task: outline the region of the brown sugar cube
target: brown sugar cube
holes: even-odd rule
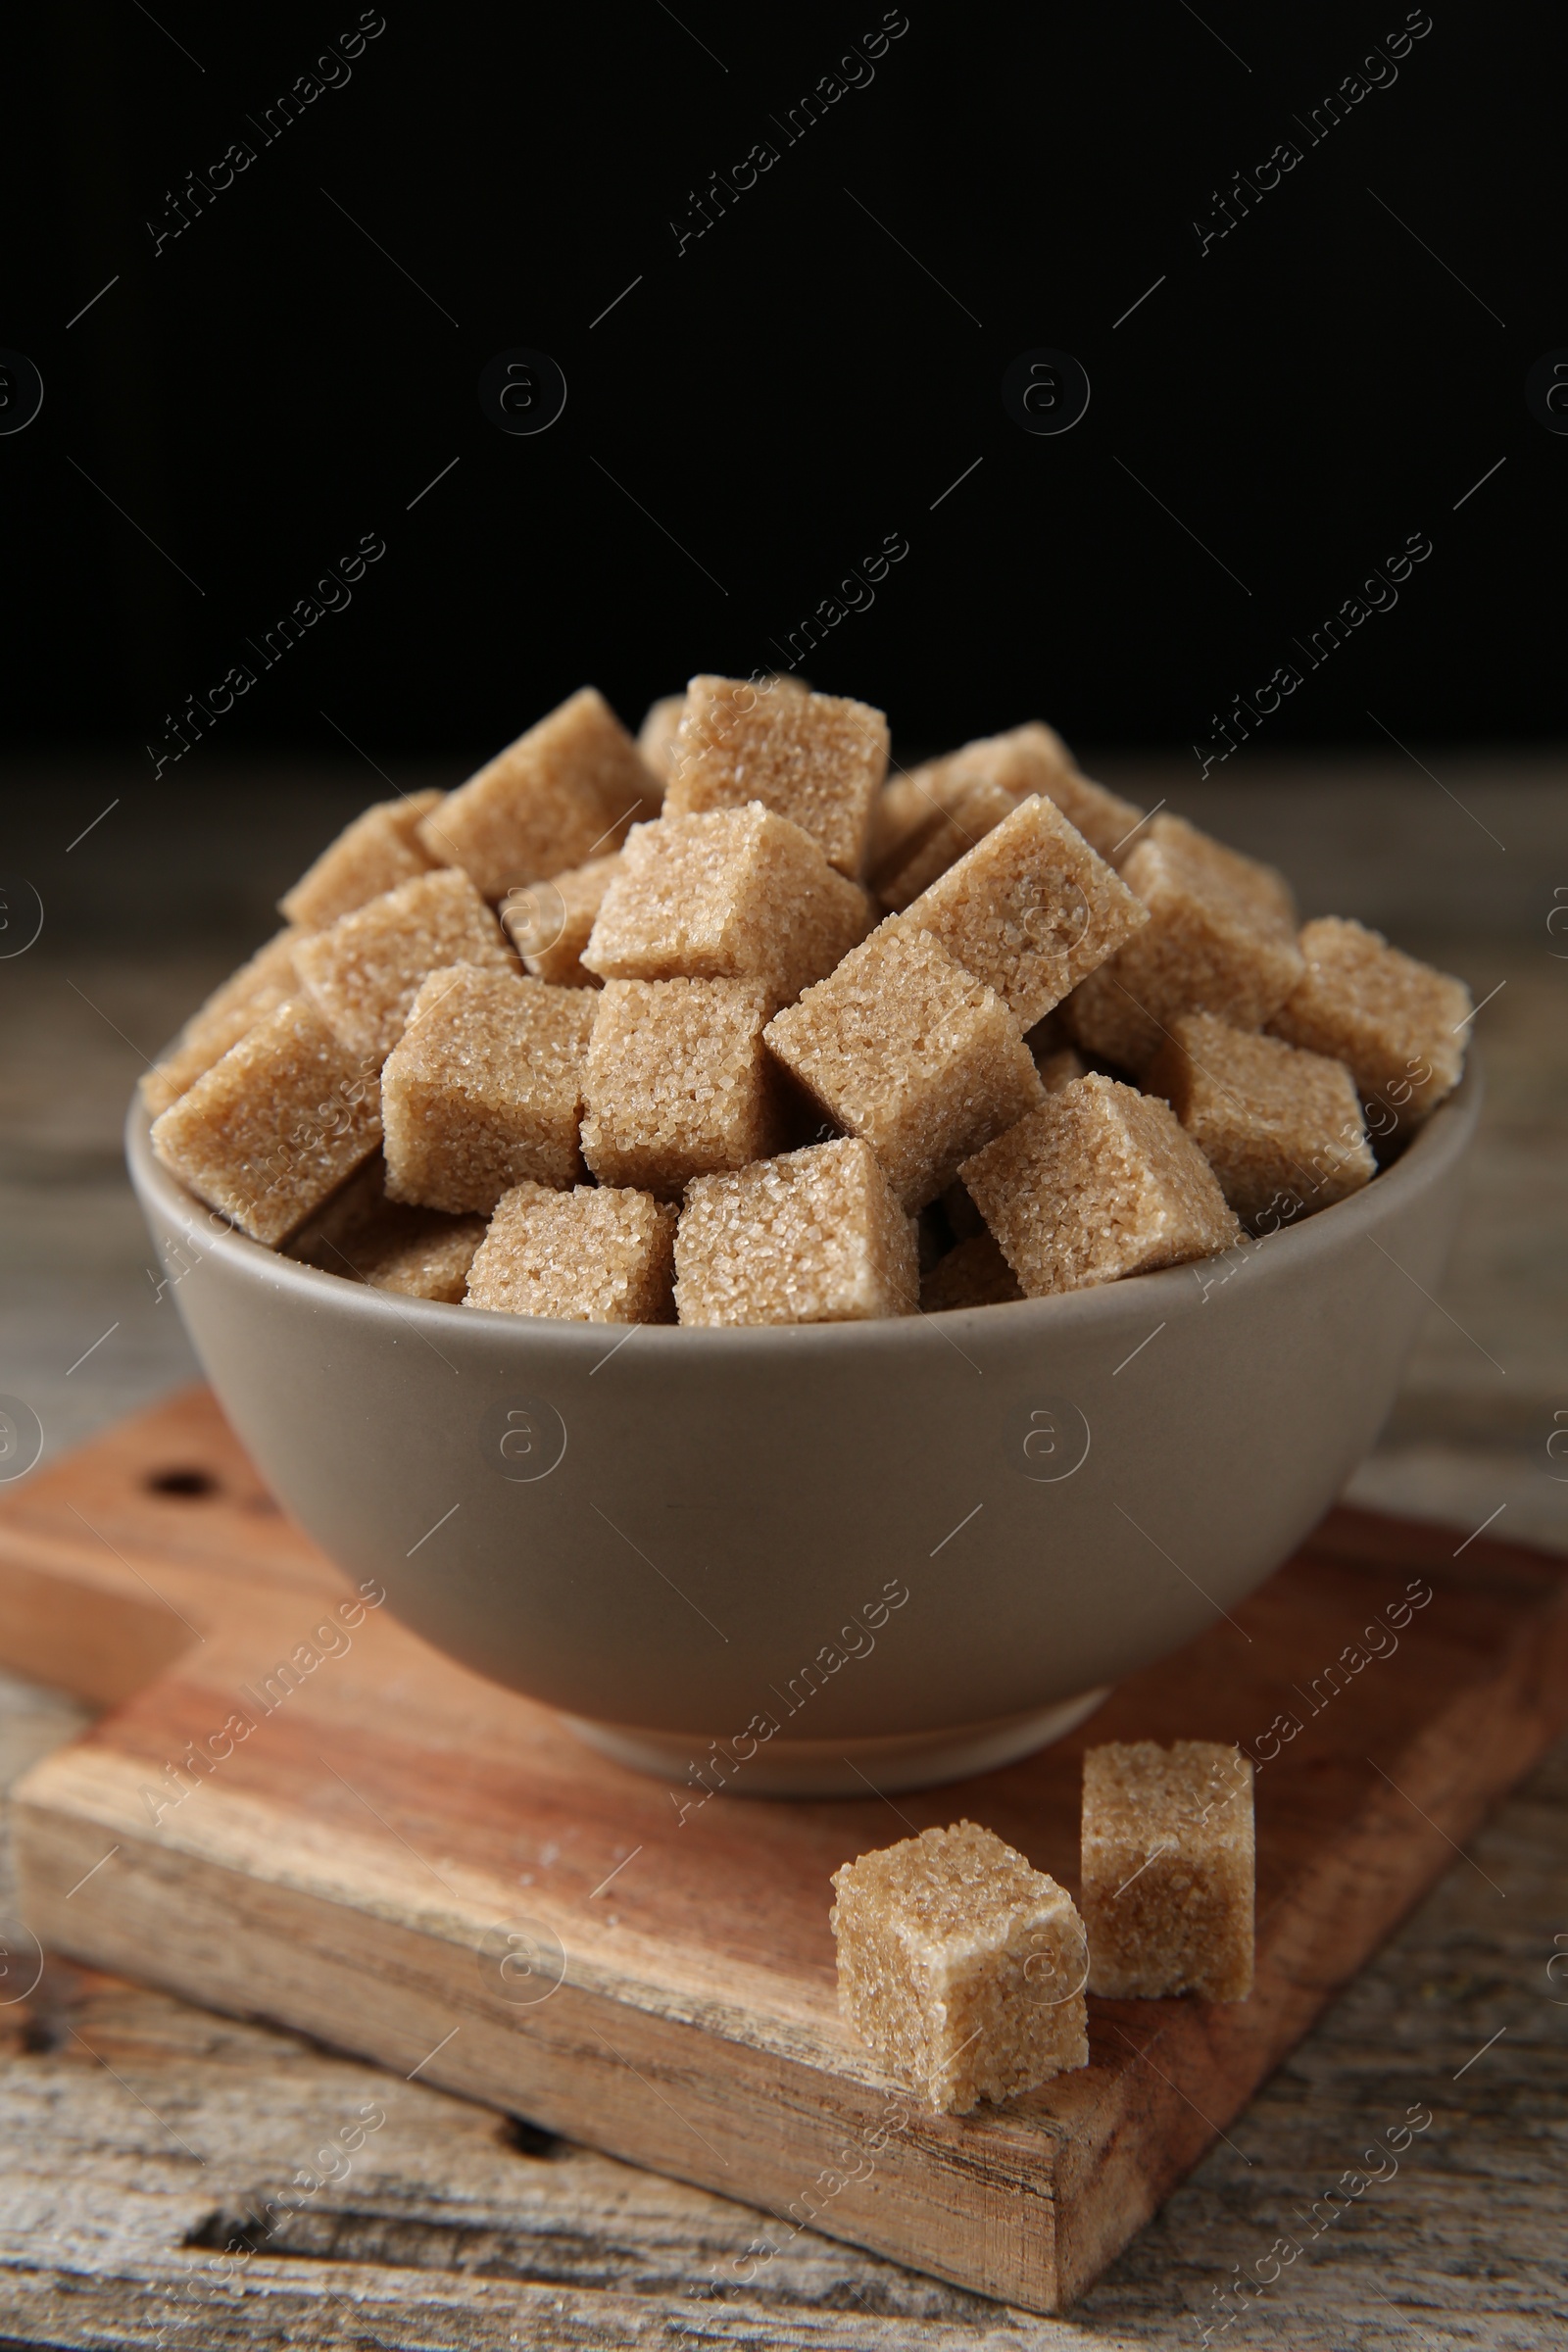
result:
[[[608,888],[621,867],[619,852],[509,893],[498,910],[502,924],[531,975],[561,987],[598,988],[601,978],[580,962]]]
[[[849,1321],[908,1314],[915,1310],[918,1283],[914,1224],[898,1205],[868,1145],[856,1139],[841,1139],[752,1164],[734,1173],[698,1178],[688,1189],[676,1242],[676,1304],[682,1324],[761,1325]]]
[[[815,840],[795,824],[753,801],[745,807],[664,818],[633,829],[582,959],[590,970],[606,977],[654,980],[676,978],[754,978],[765,986],[775,1006],[793,1001],[807,985],[825,976],[865,934],[873,918],[865,893],[830,865]]]
[[[671,1323],[671,1282],[676,1212],[640,1190],[580,1186],[567,1194],[525,1182],[503,1196],[470,1269],[466,1303],[472,1307],[577,1322],[612,1323]]]
[[[924,1313],[1021,1300],[1023,1294],[998,1244],[988,1231],[960,1241],[921,1279],[920,1309]]]
[[[548,878],[619,845],[627,824],[656,812],[661,792],[628,734],[595,688],[583,688],[501,752],[419,824],[419,837],[432,860],[463,866],[485,898],[498,902],[515,887]]]
[[[292,951],[304,933],[294,925],[277,934],[214,992],[184,1025],[170,1052],[140,1077],[139,1092],[150,1116],[157,1118],[252,1028],[300,991]]]
[[[565,1189],[583,1175],[578,1137],[587,1048],[598,1000],[594,994],[461,963],[428,973],[416,998],[406,1026],[383,1069],[380,1091],[389,1198],[454,1213],[490,1211],[506,1191],[526,1180]]]
[[[767,1044],[808,1094],[839,1125],[869,1142],[898,1199],[911,1212],[937,1197],[969,1155],[1042,1100],[1042,1087],[1018,1027],[999,995],[956,963],[931,936],[891,917],[827,977],[767,1024]]]
[[[1035,795],[1022,803],[917,898],[899,920],[935,938],[950,956],[1002,996],[1022,1030],[1030,1028],[1150,920],[1141,903],[1051,802]]]
[[[485,1220],[477,1215],[455,1216],[391,1200],[385,1194],[385,1163],[377,1152],[289,1241],[284,1254],[321,1270],[400,1295],[458,1304],[464,1297],[469,1266],[485,1230]]]
[[[275,1247],[346,1179],[380,1141],[380,1105],[374,1069],[346,1052],[311,1003],[302,997],[287,1002],[254,1027],[155,1121],[150,1131],[153,1152],[192,1191],[257,1241]]]
[[[450,866],[404,883],[301,943],[295,950],[295,965],[308,992],[347,1052],[379,1063],[395,1045],[422,982],[430,970],[463,962],[511,973],[514,964],[495,919],[464,870]]]
[[[632,1185],[665,1200],[677,1199],[691,1177],[741,1167],[772,1150],[779,1121],[775,1086],[761,1039],[770,1004],[766,990],[753,982],[682,979],[660,982],[610,981],[592,1002],[597,1006],[583,1078],[581,1148],[588,1166],[604,1185]]]
[[[1028,1298],[1071,1291],[1204,1256],[1236,1243],[1241,1231],[1208,1165],[1166,1103],[1100,1074],[1071,1082],[962,1166],[959,1173]]]
[[[802,691],[792,680],[747,682],[701,674],[691,681],[673,748],[671,776],[663,804],[668,814],[688,814],[759,801],[813,837],[833,865],[853,879],[859,871],[873,799],[885,774],[889,737],[884,714],[856,701]]]
[[[840,2010],[885,2070],[938,2112],[967,2114],[982,2100],[1004,2101],[1089,2062],[1084,1982],[1089,1962],[1084,1925],[1067,1892],[993,1833],[964,1819],[947,1829],[935,1828],[841,1866],[831,1877],[837,1898],[829,1918],[836,1939]]]
[[[675,694],[656,701],[646,713],[637,737],[637,748],[662,796],[669,781],[673,740],[685,704],[685,694]]]
[[[1344,1061],[1362,1095],[1410,1124],[1419,1124],[1456,1085],[1462,1071],[1471,997],[1465,984],[1391,948],[1381,935],[1351,920],[1329,917],[1307,923],[1298,941],[1305,968],[1296,988],[1268,1020],[1271,1032],[1292,1045]]]
[[[1066,1006],[1067,1023],[1080,1047],[1136,1072],[1144,1068],[1177,1014],[1205,1009],[1243,1029],[1259,1030],[1295,989],[1303,974],[1288,891],[1273,871],[1210,841],[1179,819],[1157,814],[1143,831],[1121,865],[1121,878],[1148,908],[1150,921],[1076,989]]]
[[[318,931],[401,883],[427,871],[436,861],[424,850],[417,836],[418,823],[439,806],[444,796],[436,791],[423,791],[370,807],[338,835],[279,903],[279,909],[291,923]]]
[[[1254,1831],[1252,1763],[1233,1746],[1180,1740],[1167,1750],[1150,1740],[1091,1747],[1084,1757],[1081,1861],[1082,1901],[1091,1957],[1089,1989],[1105,1998],[1160,1998],[1191,1990],[1220,2002],[1244,2000],[1253,1987]]]
[[[1376,1171],[1353,1080],[1343,1062],[1294,1048],[1270,1037],[1237,1031],[1210,1014],[1180,1015],[1144,1075],[1145,1090],[1166,1100],[1210,1165],[1231,1207],[1250,1225],[1266,1218],[1271,1227],[1327,1206],[1365,1185]]]

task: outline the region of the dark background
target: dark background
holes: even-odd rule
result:
[[[388,553],[191,754],[347,755],[332,723],[379,763],[439,756],[458,775],[588,678],[631,720],[697,667],[748,672],[890,532],[910,552],[806,664],[813,683],[885,706],[906,750],[932,748],[1042,714],[1079,744],[1188,747],[1416,531],[1435,543],[1391,612],[1371,618],[1268,722],[1272,745],[1378,742],[1368,709],[1404,741],[1544,739],[1560,733],[1558,544],[1568,448],[1526,412],[1526,368],[1568,336],[1556,173],[1568,35],[1561,10],[1433,6],[1432,30],[1318,146],[1301,123],[1407,12],[1397,5],[1257,12],[1225,0],[1090,9],[971,9],[908,0],[906,31],[796,145],[774,126],[883,10],[730,12],[701,0],[587,10],[411,9],[393,0],[347,80],[266,146],[253,123],[360,15],[120,4],[52,11],[24,37],[10,96],[9,258],[0,340],[35,361],[47,389],[37,421],[0,444],[12,746],[95,747],[133,759],[368,531]],[[1054,439],[1020,431],[999,398],[1007,362],[1040,344],[1075,353],[1094,385],[1083,422]],[[479,369],[515,344],[552,353],[570,386],[561,421],[539,437],[508,437],[480,414]],[[1201,259],[1194,230],[1222,187],[1293,137],[1303,161]],[[780,161],[679,256],[670,220],[696,225],[691,195],[766,137]],[[239,138],[257,160],[155,256],[148,221]]]

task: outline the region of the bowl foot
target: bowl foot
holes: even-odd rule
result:
[[[566,1715],[563,1719],[579,1738],[620,1764],[690,1787],[691,1791],[767,1797],[858,1797],[934,1786],[999,1769],[1068,1734],[1109,1695],[1107,1685],[1025,1713],[925,1733],[869,1738],[809,1740],[773,1739],[745,1758],[734,1755],[732,1745],[701,1736],[633,1729]]]

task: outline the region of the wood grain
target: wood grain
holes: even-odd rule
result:
[[[1302,2044],[1066,2322],[1028,2317],[735,2203],[623,2165],[262,2025],[229,2021],[52,1958],[34,1997],[0,2012],[0,2332],[53,2346],[381,2347],[561,2352],[672,2340],[919,2352],[1196,2352],[1213,2300],[1355,2156],[1367,2128],[1425,2098],[1438,2120],[1388,2192],[1329,2230],[1219,2344],[1239,2352],[1554,2352],[1568,2325],[1559,2150],[1568,2120],[1568,2008],[1553,2007],[1543,1966],[1553,1922],[1568,1921],[1568,1745],[1561,1745]],[[0,1681],[0,1777],[74,1727],[70,1712]],[[296,2177],[364,2103],[387,2113],[345,2178],[312,2192]],[[255,2255],[225,2262],[217,2249],[270,2199],[281,2208]],[[743,2282],[735,2272],[760,2234],[778,2249]]]
[[[214,1770],[177,1774],[347,1590],[269,1503],[207,1399],[165,1408],[26,1486],[0,1513],[0,1656],[86,1694],[122,1700],[111,1718],[29,1775],[16,1795],[24,1911],[47,1943],[238,2012],[267,2016],[787,2217],[1038,2312],[1062,2308],[1139,2228],[1435,1876],[1492,1800],[1540,1754],[1561,1715],[1568,1675],[1559,1563],[1481,1540],[1454,1561],[1443,1535],[1343,1513],[1229,1625],[1121,1690],[1075,1741],[985,1780],[886,1804],[757,1805],[718,1798],[680,1825],[667,1790],[583,1751],[550,1715],[444,1664],[374,1609]],[[913,2115],[840,2027],[833,2002],[826,1874],[849,1853],[967,1810],[1074,1885],[1077,1757],[1087,1738],[1182,1735],[1256,1741],[1287,1709],[1303,1727],[1259,1773],[1259,1989],[1247,2005],[1094,2003],[1092,2067],[996,2114],[959,2121]],[[521,1919],[553,1929],[566,1951],[565,1982],[537,2004],[514,2003],[476,1954],[488,1930]],[[1413,1578],[1433,1589],[1389,1657],[1372,1661],[1317,1709],[1298,1694]],[[210,1477],[210,1493],[172,1494],[147,1483],[172,1469]],[[735,2287],[776,2262],[742,2252]],[[69,1672],[74,1625],[84,1665]]]

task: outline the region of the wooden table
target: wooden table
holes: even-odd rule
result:
[[[1547,2347],[1568,2335],[1568,1748],[1514,1796],[1127,2253],[1063,2322],[1027,2318],[805,2232],[746,2290],[715,2283],[758,2232],[757,2216],[302,2042],[53,1961],[29,2000],[30,1946],[11,1938],[0,2006],[0,2345],[576,2346],[674,2340],[822,2347],[1197,2347],[1236,2271],[1259,2272],[1279,2231],[1355,2165],[1371,2133],[1420,2101],[1435,2117],[1395,2177],[1370,2190],[1214,2342],[1236,2347]],[[1465,775],[1437,766],[1508,844],[1509,867],[1460,890],[1461,850],[1421,838],[1422,805],[1337,789],[1327,804],[1287,787],[1228,809],[1232,837],[1288,861],[1329,805],[1336,901],[1467,974],[1478,997],[1507,982],[1479,1024],[1493,1091],[1467,1227],[1384,1446],[1351,1487],[1361,1500],[1451,1521],[1461,1540],[1502,1504],[1495,1531],[1568,1546],[1568,1467],[1545,1452],[1553,1428],[1568,1428],[1568,1213],[1561,1177],[1568,1135],[1568,970],[1544,928],[1565,803],[1546,783]],[[118,1171],[117,1120],[138,1061],[250,939],[211,939],[176,954],[137,929],[132,892],[118,930],[56,931],[0,974],[3,991],[0,1386],[33,1402],[51,1449],[190,1374],[181,1337],[142,1272],[146,1250]],[[0,1785],[78,1726],[75,1711],[48,1694],[0,1679]],[[224,2216],[293,2184],[298,2211],[265,2253],[223,2263]],[[342,2184],[301,2197],[295,2178],[367,2108],[380,2115]],[[269,834],[240,792],[231,821],[257,838],[258,891],[287,881],[313,844]],[[89,817],[117,787],[82,782]],[[1148,773],[1106,779],[1161,797]],[[0,1861],[0,1924],[12,1910]]]

